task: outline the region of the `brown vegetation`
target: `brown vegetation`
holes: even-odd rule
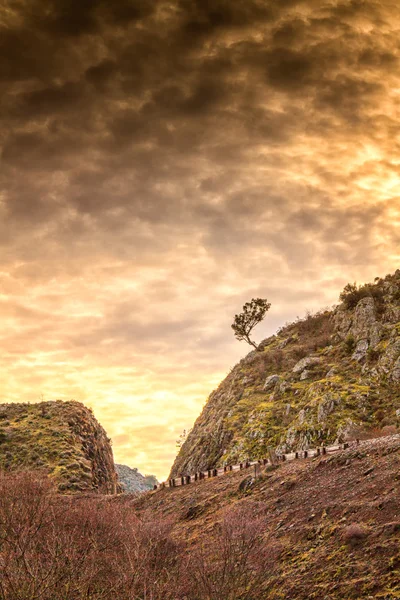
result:
[[[231,507],[244,512],[251,527],[254,522],[256,532],[271,560],[265,567],[263,581],[250,597],[254,600],[362,600],[393,600],[400,597],[400,480],[399,476],[400,456],[400,435],[391,436],[362,442],[338,453],[313,459],[283,463],[272,471],[266,470],[249,486],[240,486],[241,482],[248,477],[248,471],[239,471],[178,488],[156,491],[135,501],[134,505],[137,511],[149,511],[161,518],[175,516],[174,537],[188,540],[193,553],[204,547],[215,547],[215,555],[221,557],[221,551],[214,540],[224,521],[227,509]],[[198,594],[198,599],[215,597]],[[219,598],[226,598],[221,591]]]
[[[369,598],[397,598],[400,594],[399,454],[400,435],[360,443],[338,454],[284,464],[272,470],[265,470],[258,479],[244,489],[239,484],[249,473],[243,471],[177,488],[151,492],[135,499],[130,496],[58,496],[48,479],[27,473],[4,473],[0,475],[0,600],[259,600],[263,599],[334,600]]]
[[[172,536],[174,523],[168,518],[149,517],[148,513],[138,519],[128,502],[102,498],[94,495],[80,498],[58,496],[47,478],[28,473],[0,474],[0,600],[181,600],[248,599],[257,597],[265,579],[265,569],[270,567],[273,556],[263,539],[260,519],[248,521],[248,511],[231,509],[226,514],[207,545],[200,545],[188,554],[186,545]]]

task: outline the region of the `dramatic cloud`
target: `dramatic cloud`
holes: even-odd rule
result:
[[[0,10],[0,220],[1,402],[74,397],[92,406],[113,440],[117,460],[164,477],[172,461],[179,432],[191,426],[208,394],[246,349],[236,343],[229,328],[232,317],[251,296],[267,296],[273,305],[259,338],[306,310],[332,305],[346,281],[367,281],[399,267],[400,183],[400,8],[394,0],[191,0],[85,0],[23,0],[5,2]]]

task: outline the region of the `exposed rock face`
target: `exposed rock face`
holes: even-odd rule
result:
[[[367,339],[362,339],[357,343],[355,351],[352,355],[352,360],[359,362],[363,361],[366,357],[369,346],[369,343]]]
[[[158,483],[157,479],[153,476],[144,476],[140,473],[139,473],[137,468],[131,468],[125,465],[116,464],[115,466],[119,481],[122,487],[124,492],[131,493],[142,493],[147,491],[153,489],[154,485]]]
[[[260,344],[260,352],[251,351],[233,370],[212,394],[179,453],[172,469],[172,475],[176,476],[235,462],[267,456],[269,447],[275,447],[278,451],[290,451],[345,439],[355,427],[374,428],[396,424],[400,418],[400,271],[369,286],[365,286],[352,304],[345,302],[332,311],[327,311],[289,325]]]
[[[295,365],[293,369],[293,373],[302,373],[304,370],[321,362],[321,358],[316,356],[310,356],[302,359]]]
[[[365,297],[359,301],[354,312],[349,311],[343,306],[338,309],[334,316],[334,320],[337,332],[343,340],[348,336],[352,336],[356,342],[365,341],[369,342],[372,347],[376,346],[380,340],[383,327],[377,319],[374,297]]]
[[[400,383],[400,356],[396,361],[392,370],[392,374],[391,375],[394,382],[399,383]]]
[[[73,401],[53,401],[34,404],[0,404],[0,469],[9,470],[46,470],[57,483],[59,491],[66,492],[95,491],[104,494],[114,494],[120,491],[109,438],[90,410],[80,403]]]
[[[268,377],[267,378],[264,385],[264,391],[267,391],[273,388],[279,383],[281,378],[280,377],[279,375],[272,375]]]

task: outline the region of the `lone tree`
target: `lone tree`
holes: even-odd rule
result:
[[[268,311],[271,305],[266,299],[254,298],[249,302],[245,303],[243,307],[243,312],[235,315],[234,321],[231,326],[234,331],[235,337],[240,341],[245,340],[248,344],[252,346],[258,351],[258,345],[249,338],[250,334],[255,326],[263,320],[267,311]]]

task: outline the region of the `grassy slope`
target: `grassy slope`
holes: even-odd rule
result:
[[[147,494],[133,504],[139,514],[148,512],[161,518],[175,518],[174,535],[179,539],[184,539],[194,546],[210,540],[226,508],[243,504],[249,506],[249,514],[256,512],[263,517],[263,534],[266,544],[279,549],[279,557],[272,572],[265,574],[265,595],[269,600],[288,599],[339,600],[369,598],[393,599],[400,598],[400,435],[365,442],[327,458],[298,461],[284,464],[274,471],[263,473],[252,488],[244,494],[239,491],[239,484],[249,472],[239,472],[174,489],[165,489]],[[353,523],[362,528],[364,537],[360,540],[351,534]]]

